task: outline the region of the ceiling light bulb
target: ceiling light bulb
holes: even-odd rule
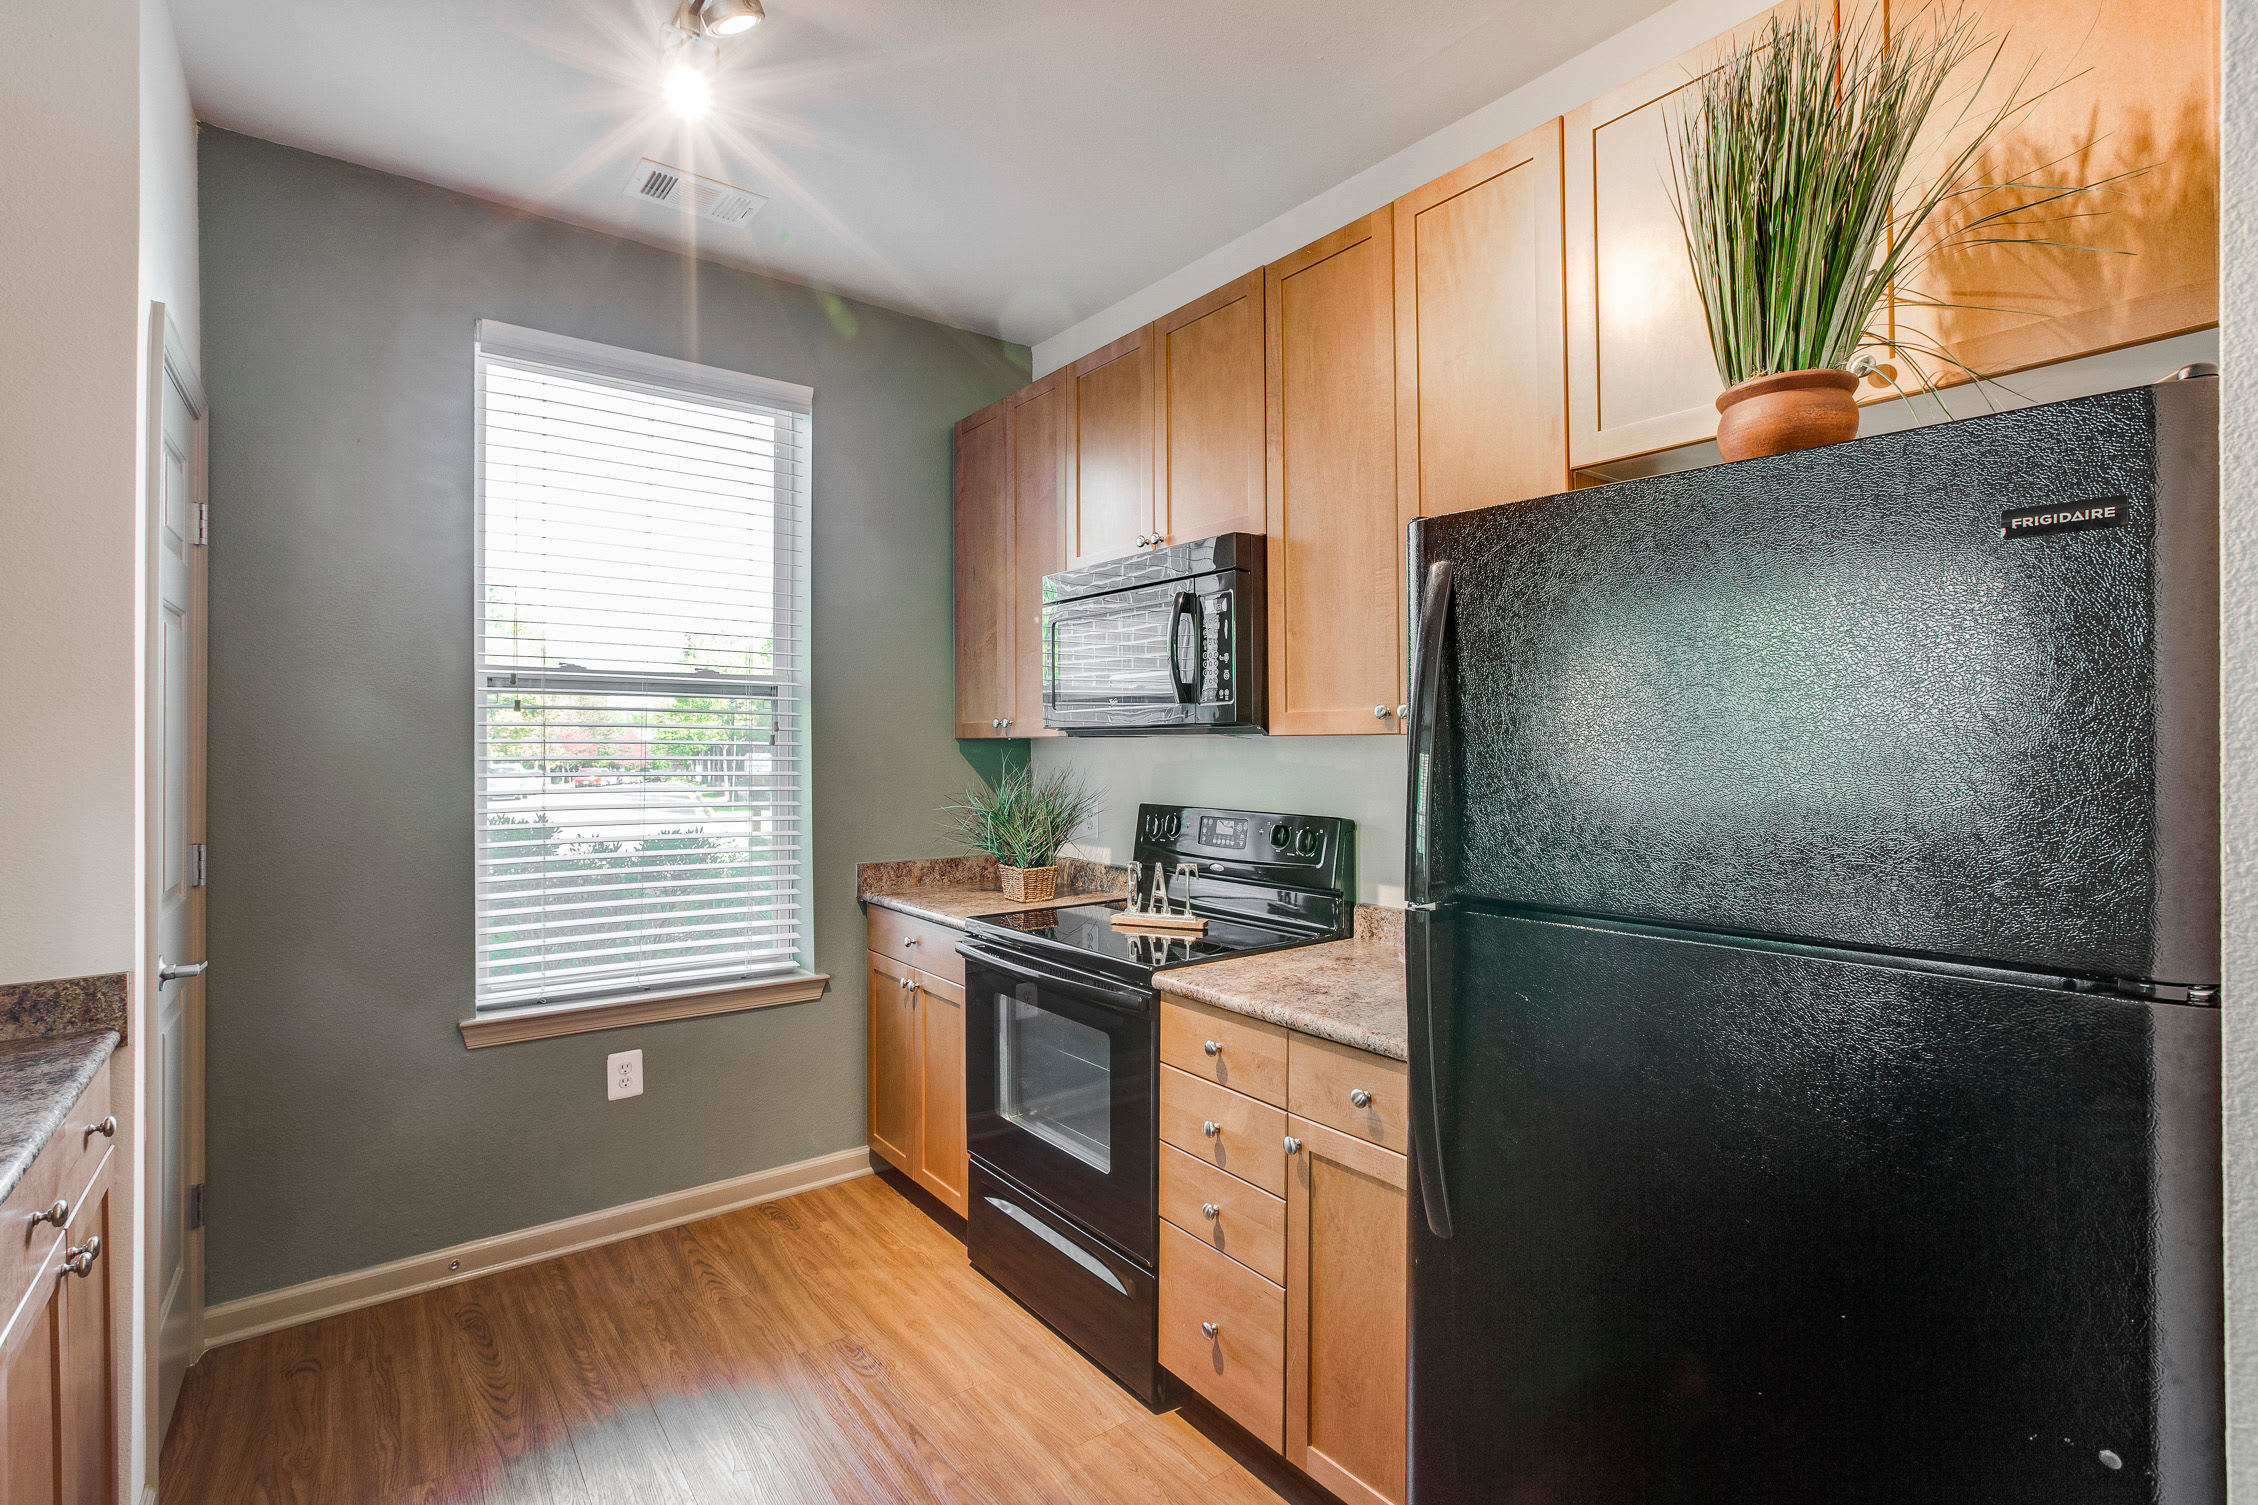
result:
[[[750,30],[765,19],[765,13],[760,0],[703,0],[700,10],[704,29],[708,35],[719,37],[735,36]]]
[[[712,102],[711,85],[702,71],[686,63],[677,63],[668,69],[663,80],[663,91],[666,104],[671,111],[685,120],[698,120],[709,112]]]

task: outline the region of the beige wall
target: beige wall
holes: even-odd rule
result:
[[[0,599],[0,704],[8,716],[0,754],[6,837],[0,840],[0,982],[125,970],[133,964],[136,903],[136,378],[138,359],[138,0],[86,0],[68,5],[9,5],[0,53],[0,181],[11,186],[0,212],[0,554],[8,574]]]

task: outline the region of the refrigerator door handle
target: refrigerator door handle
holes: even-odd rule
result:
[[[1437,756],[1437,719],[1439,712],[1444,631],[1451,600],[1453,566],[1449,560],[1438,560],[1428,567],[1422,602],[1409,727],[1410,739],[1406,878],[1408,903],[1413,907],[1430,907],[1435,900],[1433,876],[1432,798]]]
[[[1432,912],[1431,906],[1406,915],[1407,1006],[1411,1063],[1417,1078],[1413,1083],[1412,1159],[1427,1227],[1434,1237],[1447,1240],[1454,1235],[1443,1162],[1442,1087],[1447,1078],[1447,1041],[1437,1035],[1435,949],[1448,941],[1436,932],[1450,923],[1449,915]],[[1446,977],[1442,1004],[1448,1005]]]

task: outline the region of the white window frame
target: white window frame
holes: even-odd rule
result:
[[[790,677],[777,680],[778,697],[794,703],[796,799],[800,845],[795,970],[745,982],[695,983],[573,1000],[479,1006],[474,983],[472,1017],[459,1025],[469,1047],[802,1001],[819,996],[830,979],[814,971],[811,676],[812,388],[795,384],[483,319],[477,325],[474,349],[474,509],[471,688],[473,743],[472,841],[483,818],[483,698],[495,668],[485,662],[486,403],[488,357],[726,403],[740,403],[798,414],[800,455],[791,515]],[[624,690],[681,688],[649,676],[549,671],[539,675],[544,688]],[[484,874],[474,866],[474,920],[484,907]]]

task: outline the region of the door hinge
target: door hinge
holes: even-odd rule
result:
[[[200,547],[209,543],[209,503],[197,503],[194,508],[193,534],[192,543]]]
[[[185,1207],[185,1229],[192,1231],[200,1229],[204,1226],[204,1183],[196,1183],[186,1188]]]
[[[207,877],[207,848],[205,843],[194,843],[189,850],[189,887],[202,887],[206,885]]]

